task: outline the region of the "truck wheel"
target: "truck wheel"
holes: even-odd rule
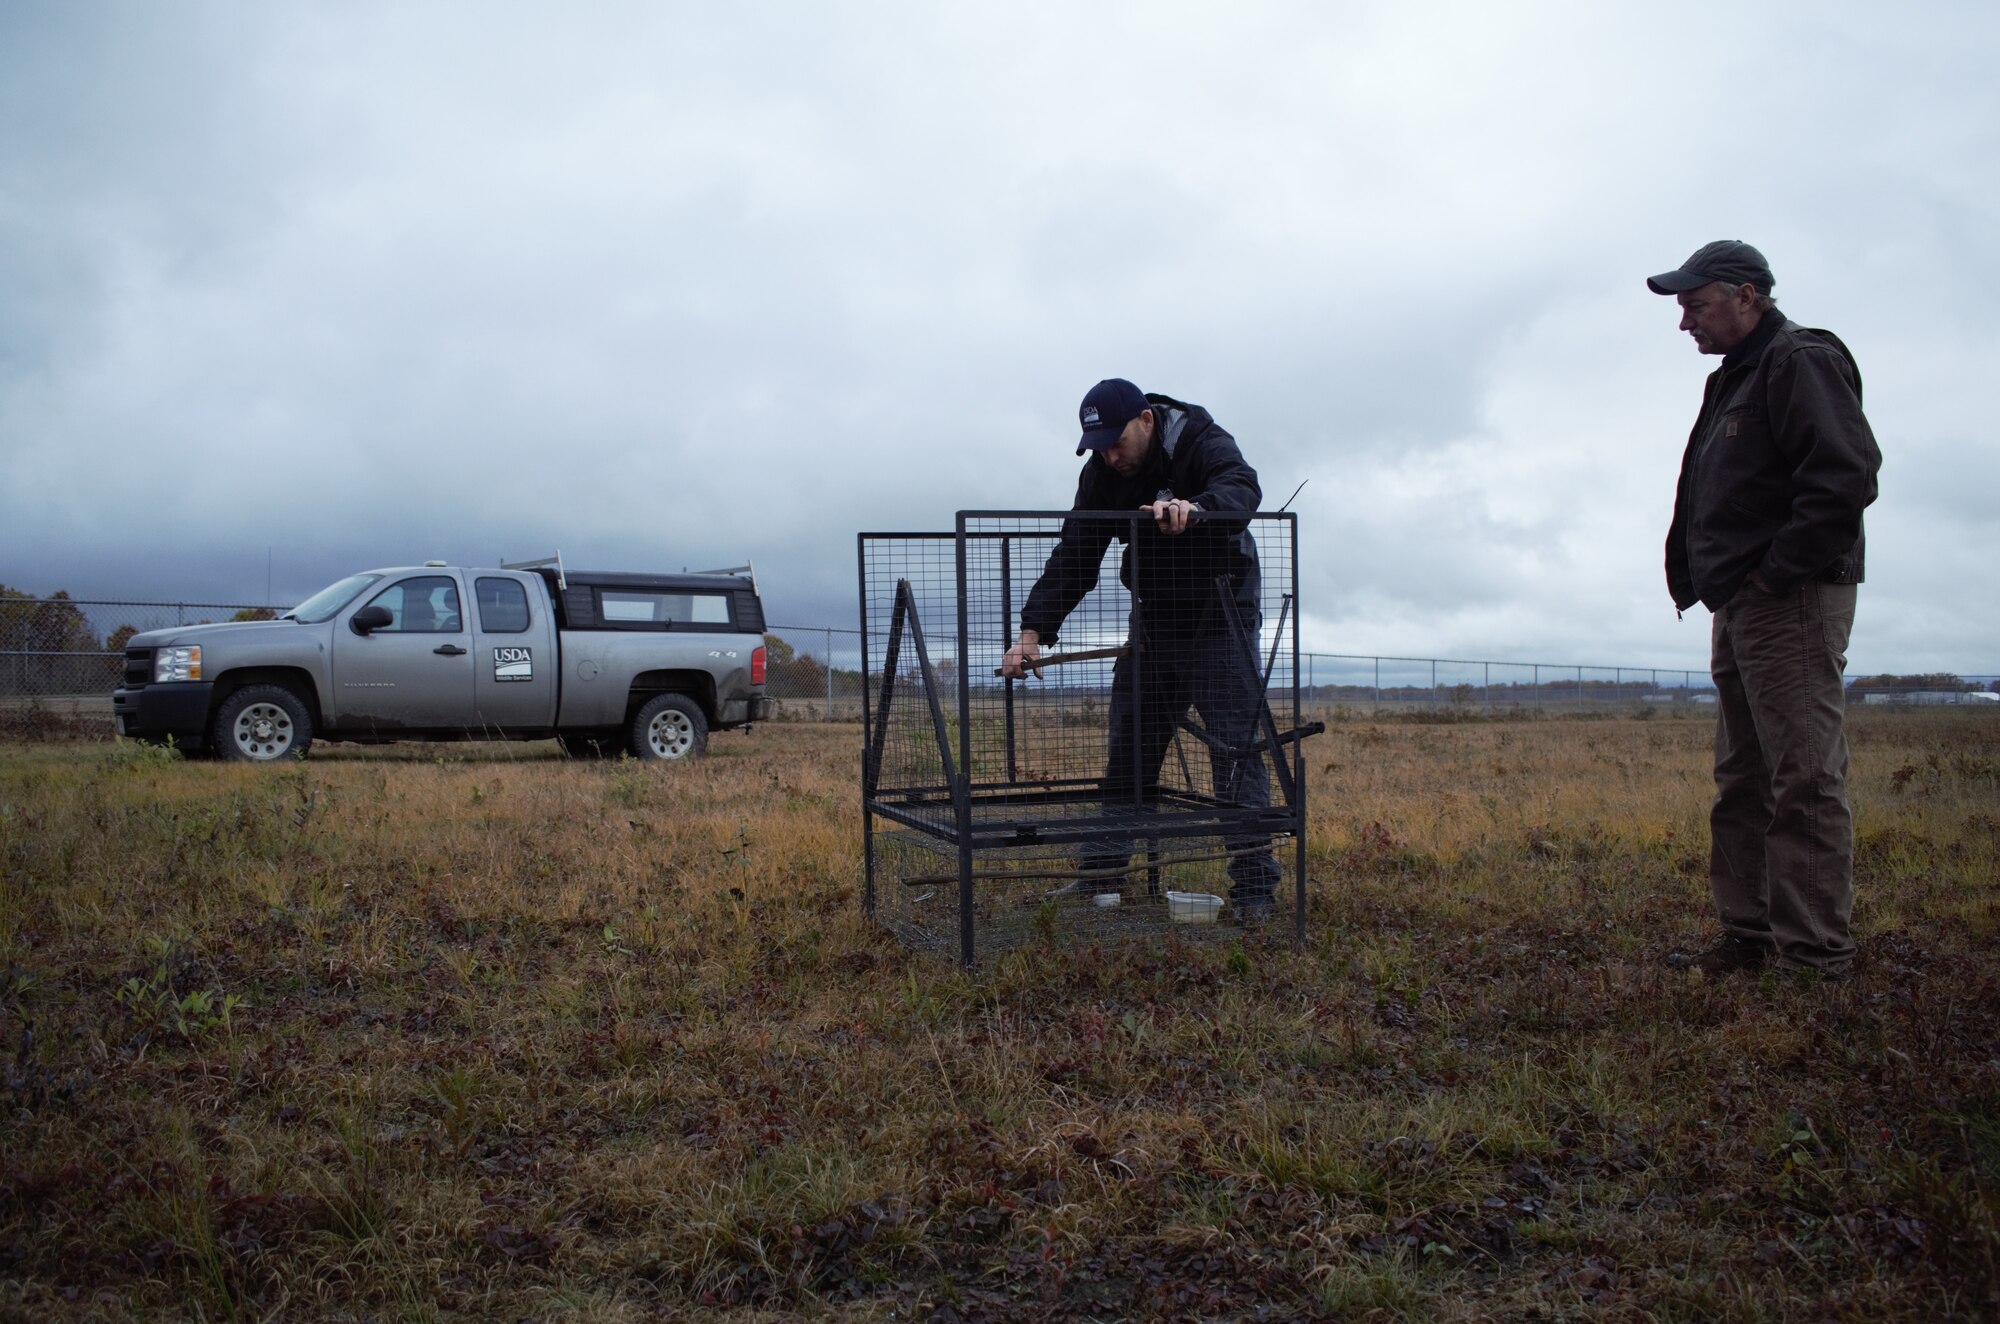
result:
[[[218,709],[210,733],[210,746],[217,755],[225,760],[267,762],[304,757],[314,736],[310,714],[303,701],[290,690],[278,685],[252,685],[231,693]]]
[[[700,755],[705,749],[709,726],[698,703],[683,694],[663,694],[655,697],[641,708],[631,724],[629,744],[633,755],[640,760],[674,760]]]

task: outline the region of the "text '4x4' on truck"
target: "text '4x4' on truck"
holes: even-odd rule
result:
[[[639,760],[676,759],[701,754],[711,730],[742,727],[768,716],[762,606],[749,568],[680,575],[568,572],[556,559],[489,569],[450,567],[440,562],[354,574],[322,590],[277,620],[177,627],[135,635],[125,649],[123,686],[112,697],[119,734],[240,760],[267,761],[301,757],[315,739],[375,743],[402,740],[558,739],[574,754],[626,747]]]

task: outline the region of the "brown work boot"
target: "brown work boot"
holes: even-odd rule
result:
[[[1767,944],[1726,934],[1712,946],[1698,953],[1671,952],[1666,959],[1668,965],[1677,969],[1694,969],[1712,979],[1735,973],[1757,973],[1765,968],[1772,956],[1772,947]]]

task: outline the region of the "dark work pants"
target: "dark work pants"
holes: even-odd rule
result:
[[[1715,747],[1716,795],[1711,814],[1711,889],[1720,919],[1730,935],[1773,946],[1781,967],[1843,971],[1855,953],[1851,932],[1853,828],[1845,786],[1848,764],[1842,676],[1857,596],[1856,586],[1810,582],[1791,593],[1767,596],[1746,584],[1713,618],[1711,663],[1720,705]]]
[[[1243,642],[1218,625],[1187,639],[1173,638],[1129,650],[1114,666],[1104,803],[1111,812],[1130,812],[1136,799],[1150,803],[1156,798],[1162,764],[1181,720],[1192,705],[1209,737],[1227,748],[1241,750],[1259,740],[1264,687]],[[1239,759],[1211,746],[1209,756],[1214,796],[1225,804],[1261,809],[1270,805],[1269,779],[1263,752]],[[1232,901],[1272,898],[1280,875],[1266,835],[1225,836],[1225,848],[1242,853],[1229,862]],[[1120,868],[1130,861],[1132,840],[1124,837],[1085,848],[1080,863],[1083,868]],[[1244,624],[1254,641],[1260,617],[1252,610]],[[1135,620],[1134,641],[1147,635]],[[1136,666],[1139,679],[1136,696],[1132,674]]]

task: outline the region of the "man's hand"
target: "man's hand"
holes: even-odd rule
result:
[[[1011,680],[1025,679],[1028,670],[1033,669],[1036,679],[1042,678],[1042,670],[1034,665],[1040,657],[1039,636],[1037,630],[1023,629],[1016,644],[1007,651],[1001,665],[1001,674],[1003,678]]]
[[[1152,515],[1160,532],[1173,537],[1184,533],[1192,521],[1193,514],[1201,508],[1194,503],[1179,498],[1163,497],[1154,502],[1139,507]]]

